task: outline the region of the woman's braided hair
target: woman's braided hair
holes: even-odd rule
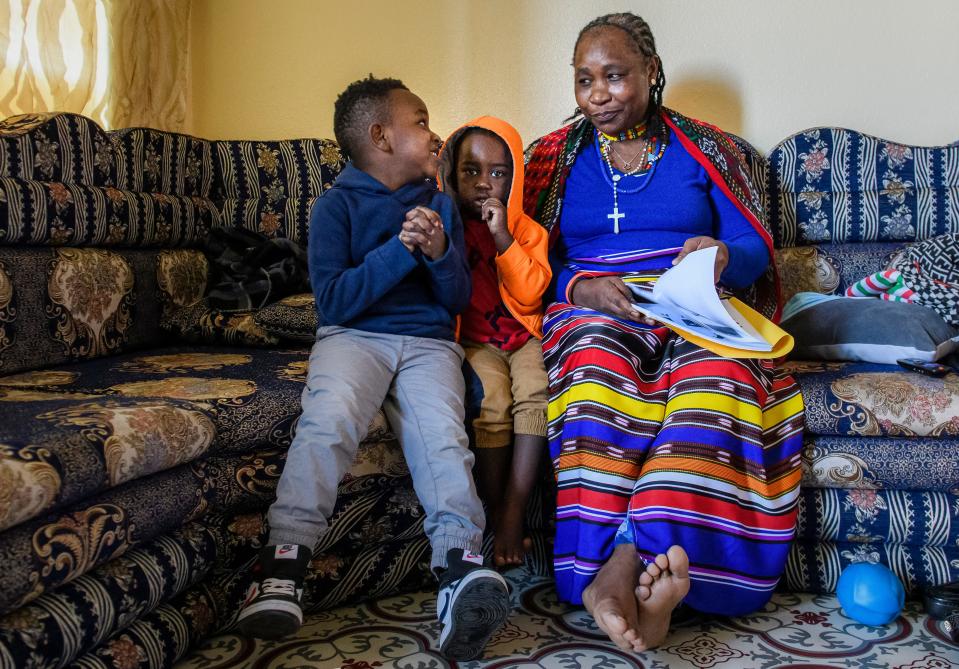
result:
[[[650,88],[650,96],[646,114],[647,132],[650,137],[665,139],[667,135],[666,127],[659,112],[662,106],[662,96],[666,81],[661,60],[656,51],[655,40],[649,25],[644,19],[630,12],[622,12],[600,16],[588,23],[579,33],[574,48],[574,52],[585,35],[592,30],[608,26],[622,29],[629,37],[631,43],[637,53],[647,58],[655,58],[658,64],[656,81]],[[583,113],[578,108],[571,119]]]

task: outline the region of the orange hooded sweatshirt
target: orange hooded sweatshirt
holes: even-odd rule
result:
[[[522,205],[524,178],[523,146],[519,134],[509,123],[491,116],[483,116],[468,122],[452,133],[442,147],[438,172],[438,186],[457,201],[457,195],[452,186],[451,177],[455,170],[453,150],[464,132],[471,128],[483,128],[494,133],[507,144],[513,164],[513,172],[510,193],[506,204],[508,229],[514,240],[508,249],[495,257],[500,295],[509,312],[535,337],[542,338],[543,296],[551,280],[551,271],[548,259],[548,234],[544,228],[523,212]]]

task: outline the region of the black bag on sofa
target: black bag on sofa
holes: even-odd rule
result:
[[[209,306],[223,312],[232,312],[256,310],[289,294],[310,291],[306,252],[300,245],[286,238],[270,238],[260,233],[235,227],[225,229],[213,228],[205,242],[205,251],[211,262],[211,282],[207,297]]]

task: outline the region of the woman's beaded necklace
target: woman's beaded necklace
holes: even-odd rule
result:
[[[609,142],[615,142],[624,141],[641,138],[646,135],[647,124],[643,122],[616,135],[609,135],[599,130],[599,134]]]
[[[604,177],[611,187],[613,192],[613,212],[607,215],[613,222],[613,234],[619,234],[620,228],[620,219],[625,218],[626,214],[618,209],[618,194],[620,190],[620,181],[627,177],[643,177],[638,186],[632,189],[622,188],[622,192],[628,194],[638,193],[646,187],[654,174],[656,166],[664,152],[666,144],[662,139],[646,138],[642,158],[634,169],[626,172],[620,172],[613,167],[610,155],[612,147],[610,142],[619,141],[597,130],[598,136],[599,153],[608,170],[608,177],[606,171],[602,172]],[[631,160],[625,164],[630,166]],[[636,130],[632,129],[625,132]]]

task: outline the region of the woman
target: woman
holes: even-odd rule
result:
[[[625,279],[649,280],[693,250],[716,246],[715,279],[727,288],[746,288],[764,275],[772,257],[771,237],[763,226],[758,196],[746,173],[742,155],[722,132],[661,107],[665,78],[649,26],[631,12],[600,17],[583,28],[574,48],[575,92],[580,120],[538,140],[529,150],[524,208],[551,232],[557,302],[547,310],[543,346],[550,381],[549,438],[558,487],[555,569],[558,595],[567,602],[583,603],[618,647],[640,651],[664,642],[672,609],[682,601],[702,612],[735,615],[757,610],[767,602],[781,575],[795,527],[803,403],[796,383],[767,361],[724,359],[643,318],[631,305]],[[774,316],[775,286],[758,285],[759,308]]]

